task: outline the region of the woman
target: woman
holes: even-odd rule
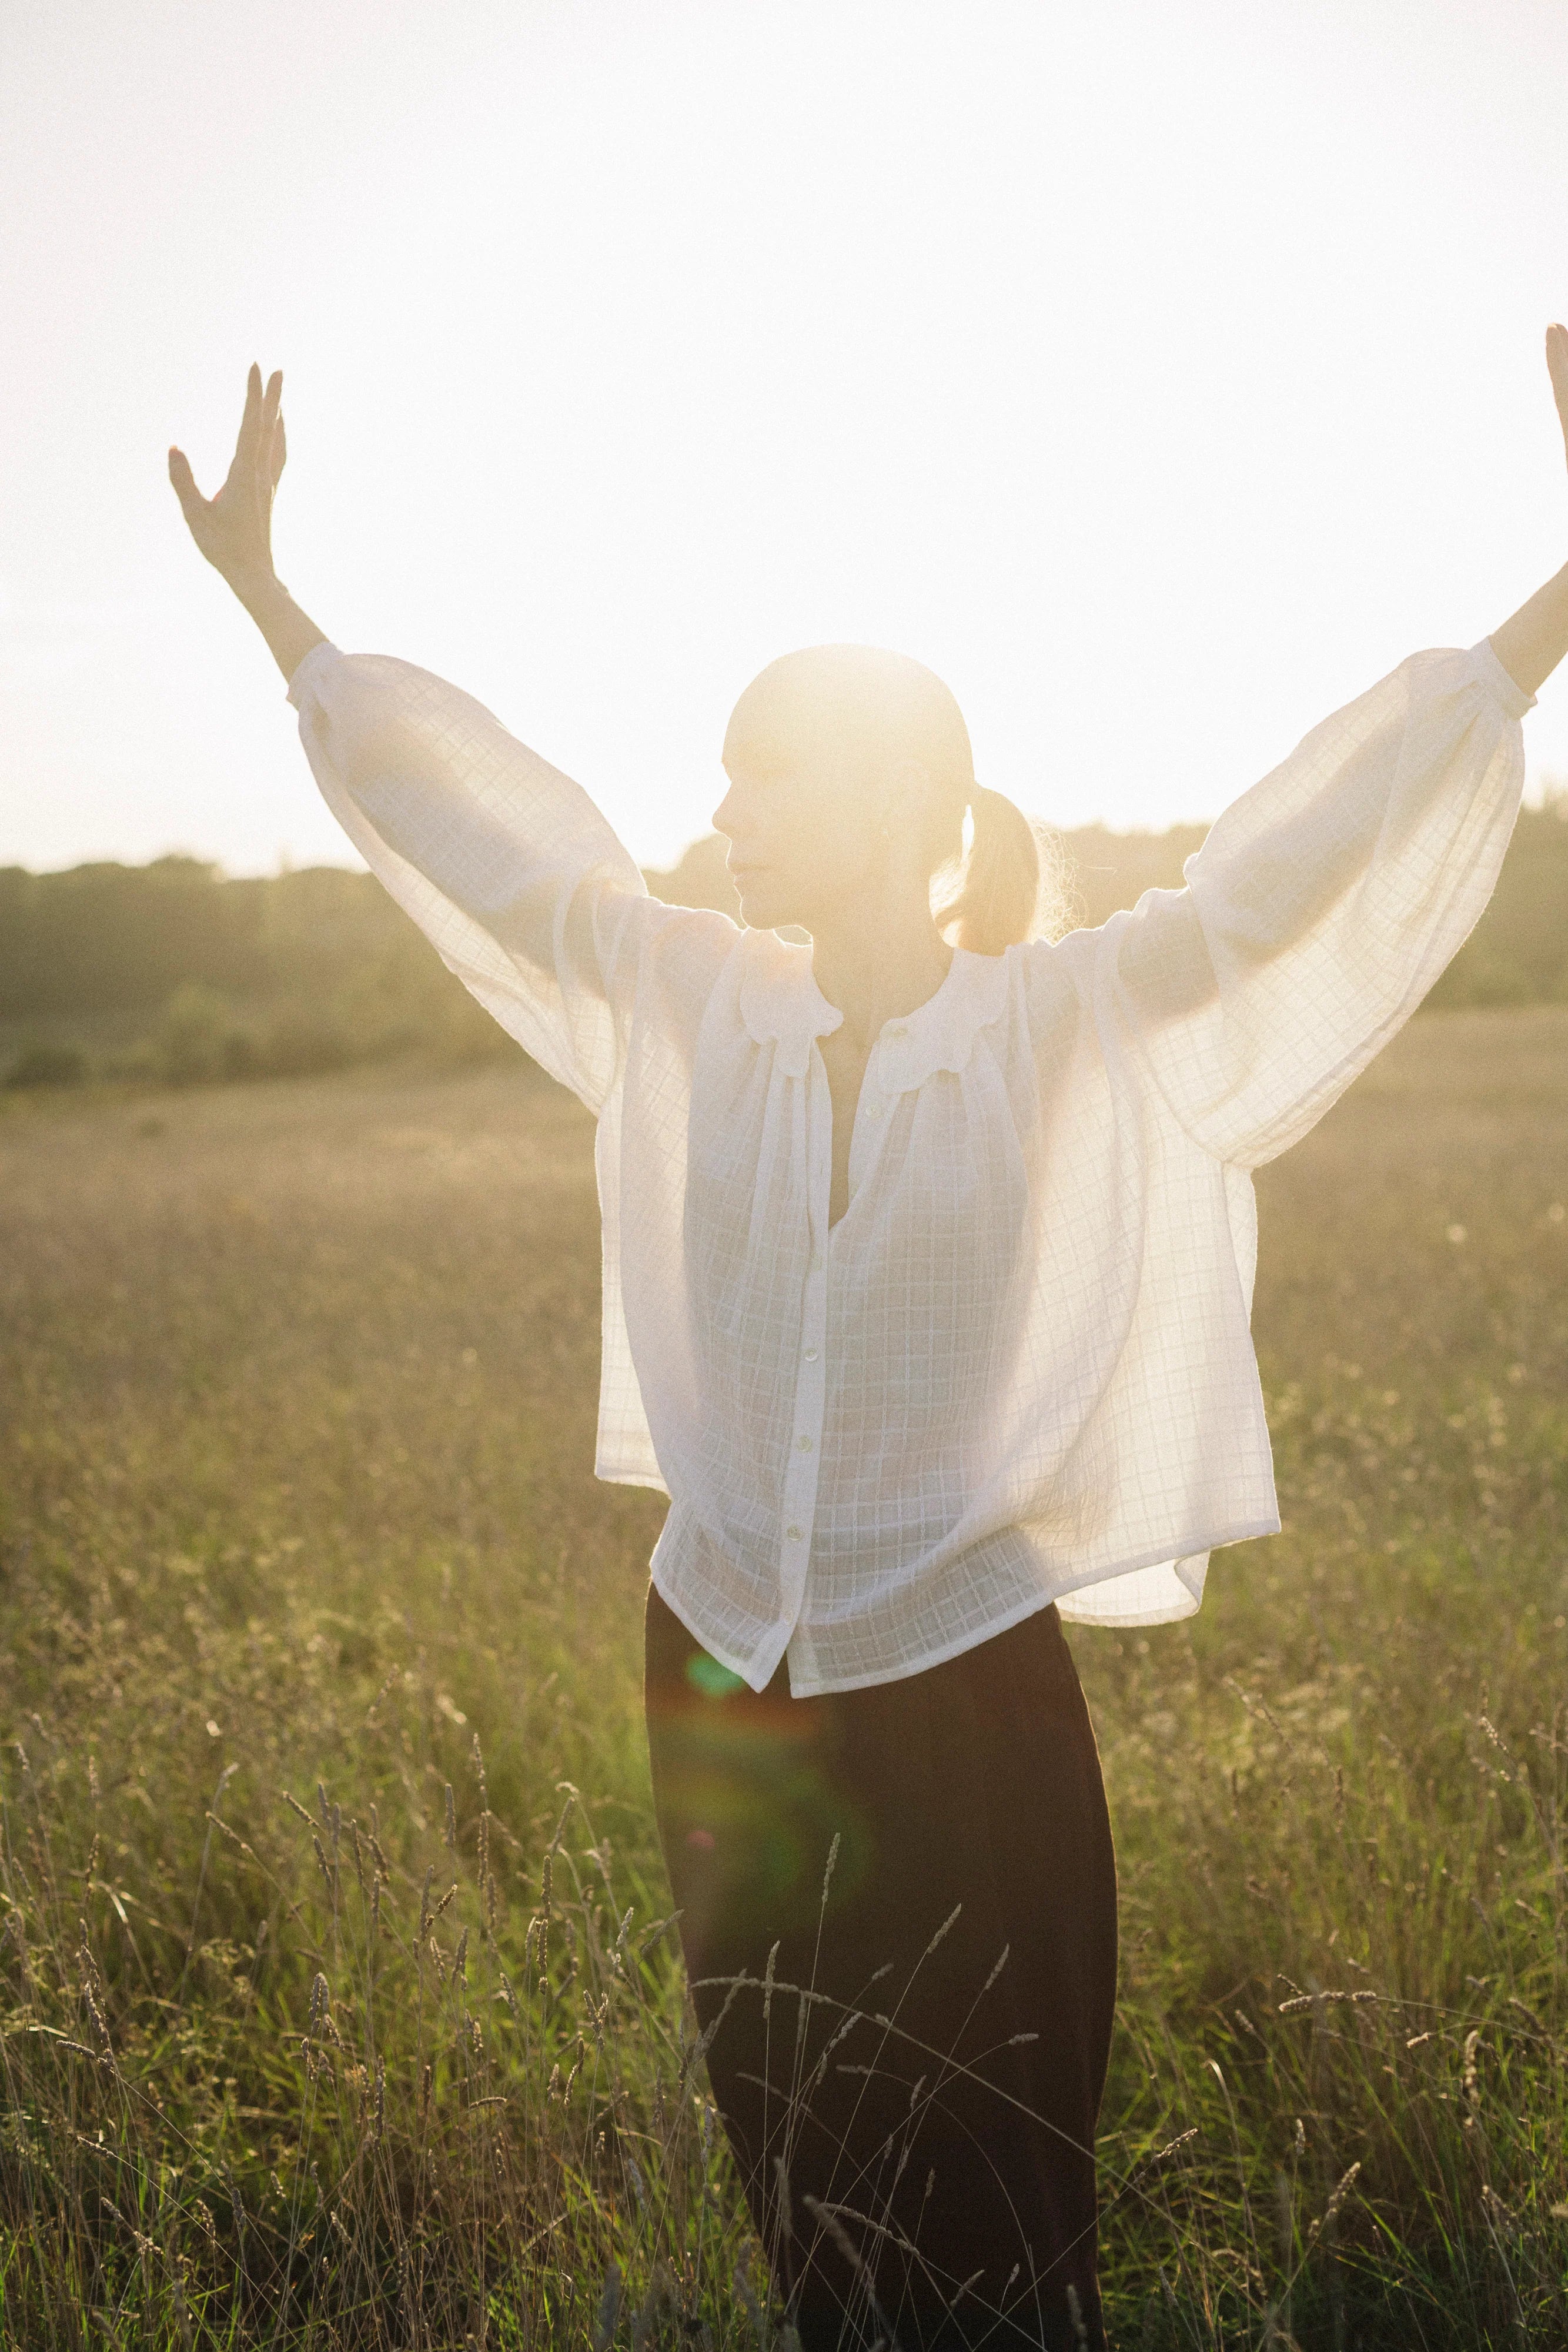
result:
[[[975,783],[966,727],[947,689],[912,661],[846,646],[788,656],[747,688],[728,724],[718,814],[746,922],[659,904],[587,797],[452,687],[398,661],[339,654],[276,581],[268,523],[284,454],[280,379],[252,371],[234,467],[210,503],[176,450],[170,472],[195,541],[254,615],[283,671],[319,783],[354,844],[483,1004],[595,1114],[605,1269],[598,1474],[669,1492],[647,1604],[646,1691],[655,1800],[710,2075],[758,2228],[806,2346],[1099,2343],[1092,2146],[1115,1995],[1115,1872],[1098,1758],[1061,1622],[1145,1626],[1197,1610],[1210,1548],[1277,1528],[1269,1440],[1248,1327],[1255,1238],[1250,1171],[1301,1136],[1417,1004],[1487,903],[1521,785],[1521,717],[1568,646],[1568,570],[1469,653],[1422,653],[1326,723],[1218,821],[1178,891],[1155,891],[1095,931],[1033,938],[1040,870],[1031,831],[1011,804]],[[1552,328],[1547,358],[1568,434],[1568,331]]]

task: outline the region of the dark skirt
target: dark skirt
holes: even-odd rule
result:
[[[1112,2030],[1116,1975],[1116,1872],[1098,1755],[1072,1660],[1053,1606],[936,1668],[864,1690],[792,1700],[784,1666],[760,1696],[717,1665],[652,1589],[646,1616],[646,1704],[655,1804],[711,2084],[775,2280],[809,2352],[889,2338],[904,2351],[1100,2344],[1093,2141]]]

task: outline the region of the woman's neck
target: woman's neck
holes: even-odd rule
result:
[[[886,1022],[915,1012],[938,991],[951,966],[953,950],[932,921],[926,892],[919,899],[863,909],[860,920],[821,927],[812,936],[812,971],[820,992],[842,1015],[849,1039],[870,1044]]]

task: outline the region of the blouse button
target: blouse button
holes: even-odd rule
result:
[[[803,1530],[798,1526],[792,1524],[786,1528],[787,1538],[791,1541],[798,1541],[801,1539]]]
[[[802,1433],[797,1439],[798,1449],[804,1453],[811,1451],[813,1442],[810,1434]]]
[[[818,1360],[819,1350],[815,1346],[808,1346],[804,1351],[805,1360],[813,1362]]]

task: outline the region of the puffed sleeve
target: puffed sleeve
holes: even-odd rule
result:
[[[1416,1008],[1469,932],[1490,896],[1517,814],[1524,769],[1520,719],[1531,705],[1485,641],[1468,652],[1424,651],[1314,730],[1280,767],[1227,809],[1185,868],[1185,888],[1148,891],[1130,913],[1112,918],[1099,937],[1100,975],[1174,1116],[1200,1145],[1226,1161],[1250,1167],[1270,1159],[1302,1136]]]
[[[325,643],[308,655],[288,683],[308,758],[326,801],[369,866],[476,999],[530,1055],[598,1113],[617,1080],[639,963],[653,930],[679,913],[649,898],[640,870],[584,792],[518,741],[477,701],[427,672],[392,657],[343,655]]]

